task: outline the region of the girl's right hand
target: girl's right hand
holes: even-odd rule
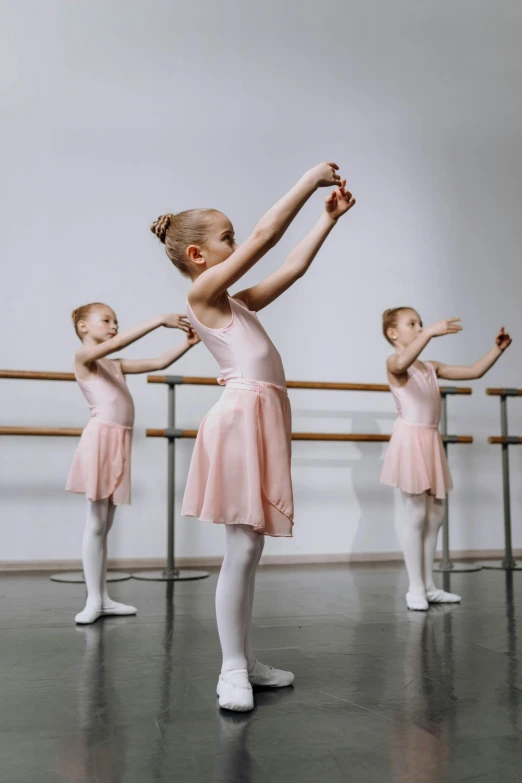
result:
[[[463,327],[460,324],[460,318],[451,318],[442,320],[434,324],[427,328],[432,337],[441,336],[461,332]]]
[[[170,328],[177,328],[189,334],[191,330],[191,324],[187,321],[186,316],[177,314],[166,314],[161,316],[161,322],[163,326]]]
[[[340,185],[341,179],[337,172],[339,168],[334,162],[323,162],[309,170],[305,175],[305,177],[309,178],[314,188],[336,186]]]

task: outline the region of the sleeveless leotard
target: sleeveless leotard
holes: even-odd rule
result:
[[[442,500],[453,486],[441,437],[438,429],[441,409],[440,393],[435,369],[431,363],[425,362],[426,372],[412,365],[407,370],[408,379],[405,385],[401,387],[390,386],[396,404],[399,417],[395,423],[383,466],[380,483],[399,488],[408,494],[419,494],[426,492]]]
[[[293,521],[293,500],[290,469],[291,453],[291,413],[281,357],[256,316],[241,300],[229,297],[232,321],[224,328],[212,329],[200,323],[188,302],[186,306],[187,318],[220,367],[221,376],[217,381],[226,387],[220,400],[210,411],[201,423],[193,453],[182,508],[182,514],[217,523],[251,525],[257,532],[275,536],[291,536]]]
[[[97,376],[90,381],[76,380],[88,403],[91,413],[91,419],[83,432],[75,454],[65,489],[71,492],[85,494],[89,500],[97,500],[109,498],[117,505],[131,504],[131,464],[132,430],[134,422],[134,404],[126,383],[119,360],[102,359],[95,361]]]

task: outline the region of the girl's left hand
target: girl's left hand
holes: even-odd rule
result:
[[[200,342],[200,339],[196,332],[191,327],[187,335],[187,341],[190,346],[194,346]]]
[[[325,208],[327,215],[335,221],[355,205],[356,201],[350,192],[345,190],[346,179],[343,179],[340,186],[333,191],[325,201]]]
[[[511,344],[512,340],[509,334],[505,332],[504,327],[501,328],[496,338],[496,344],[499,349],[503,351]]]

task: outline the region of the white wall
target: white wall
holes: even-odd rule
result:
[[[497,548],[503,544],[500,454],[485,438],[499,431],[498,401],[484,396],[486,385],[522,386],[520,156],[522,71],[519,36],[522,8],[518,2],[471,0],[452,2],[353,0],[253,2],[88,0],[11,2],[1,11],[2,151],[0,367],[68,371],[77,343],[68,314],[81,303],[101,299],[115,308],[123,328],[163,311],[182,311],[187,284],[170,265],[148,226],[161,212],[211,204],[231,215],[241,239],[267,207],[308,167],[324,159],[336,159],[358,199],[357,206],[335,231],[307,277],[261,317],[282,353],[289,378],[383,383],[387,346],[379,332],[382,310],[405,303],[418,308],[426,322],[461,315],[465,333],[433,343],[426,357],[468,363],[488,350],[501,323],[514,332],[514,346],[486,378],[474,384],[474,397],[450,400],[450,430],[475,435],[474,446],[453,448],[452,543],[456,549]],[[267,553],[288,554],[396,551],[392,491],[377,484],[383,452],[381,445],[297,444],[294,453],[296,527],[293,541],[268,541]],[[84,499],[66,494],[62,489],[76,443],[74,439],[1,438],[1,561],[78,557]],[[135,376],[129,382],[137,407],[134,459],[134,506],[121,511],[110,554],[117,557],[156,557],[165,552],[166,443],[144,438],[145,427],[166,426],[166,390]],[[296,429],[389,432],[394,417],[391,396],[299,391],[291,394]],[[1,424],[80,426],[87,421],[86,404],[74,384],[0,381]],[[178,522],[178,553],[187,557],[222,553],[222,530],[195,520]],[[283,241],[247,278],[252,282],[274,269],[320,213],[322,196],[318,194],[300,215]],[[179,426],[196,427],[218,390],[184,388],[179,391]],[[522,547],[522,450],[511,449],[514,545]],[[174,373],[210,375],[217,370],[201,345],[176,366]],[[159,330],[125,352],[129,356],[153,355],[166,349],[177,335]],[[178,445],[177,491],[180,502],[192,443]],[[511,432],[522,433],[522,401],[510,403]]]

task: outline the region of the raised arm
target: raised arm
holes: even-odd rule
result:
[[[512,341],[511,337],[505,331],[503,326],[497,336],[495,342],[495,346],[485,355],[470,366],[458,366],[448,365],[438,362],[432,362],[438,377],[447,380],[469,380],[481,378],[496,362]]]
[[[322,163],[307,172],[288,193],[273,206],[260,220],[252,233],[243,244],[222,263],[205,270],[195,282],[189,296],[191,302],[210,302],[216,299],[231,286],[235,283],[280,240],[297,214],[315,191],[320,187],[340,184],[340,176],[336,173],[338,166],[334,163]]]
[[[198,335],[192,330],[188,334],[188,338],[170,350],[155,358],[131,360],[124,359],[120,359],[120,364],[124,374],[134,374],[145,373],[165,369],[171,365],[176,361],[195,345],[201,341]]]
[[[158,316],[141,324],[125,330],[109,340],[95,344],[83,345],[77,352],[75,358],[76,365],[88,366],[94,362],[126,347],[160,326],[166,326],[172,328],[178,328],[188,333],[191,328],[183,315],[172,314]]]
[[[387,361],[387,368],[389,372],[395,375],[402,375],[417,359],[424,348],[433,337],[460,332],[463,328],[457,323],[461,320],[458,318],[454,318],[443,320],[423,329],[421,333],[415,338],[412,343],[399,353],[389,357]]]
[[[306,273],[323,244],[341,216],[345,214],[356,203],[351,193],[345,190],[346,180],[343,180],[339,188],[332,192],[325,202],[325,210],[317,224],[308,235],[303,238],[290,254],[282,266],[274,273],[258,284],[237,294],[235,298],[241,299],[251,311],[259,311],[271,303],[289,288]]]

